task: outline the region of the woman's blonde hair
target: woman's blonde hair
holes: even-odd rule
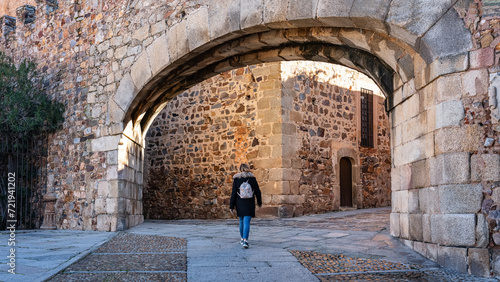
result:
[[[242,172],[250,172],[250,166],[248,164],[244,163],[242,164],[241,164],[239,169],[241,173]]]

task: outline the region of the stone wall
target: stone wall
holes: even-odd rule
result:
[[[347,147],[356,152],[356,162],[361,164],[362,169],[357,177],[363,198],[355,207],[376,207],[390,205],[390,161],[388,121],[383,105],[384,99],[379,96],[375,99],[377,140],[375,148],[361,148],[359,142],[359,81],[365,76],[353,70],[330,64],[307,62],[283,62],[258,65],[234,70],[206,80],[178,96],[161,111],[149,129],[146,141],[146,186],[144,192],[144,210],[146,218],[218,218],[229,217],[227,207],[231,191],[232,177],[241,162],[250,162],[258,178],[263,194],[264,209],[260,212],[260,216],[293,216],[339,210],[338,172],[335,171],[338,149]],[[298,179],[287,179],[284,174],[274,176],[276,169],[298,169]],[[281,138],[288,134],[294,141],[284,140],[274,147],[269,144],[271,139]],[[274,160],[276,165],[271,170],[264,169],[258,162]],[[272,114],[281,114],[280,122],[265,124]],[[364,84],[380,96],[380,91],[372,81]],[[286,202],[285,196],[291,196],[300,202]]]
[[[18,61],[27,57],[37,62],[46,79],[50,95],[64,102],[66,107],[65,120],[61,130],[50,138],[48,190],[57,194],[57,228],[112,231],[128,228],[142,221],[142,160],[144,144],[144,133],[157,110],[178,94],[204,79],[242,66],[276,61],[307,60],[340,63],[370,75],[388,95],[387,105],[390,112],[392,160],[392,196],[391,233],[426,256],[448,267],[485,276],[500,275],[500,259],[498,235],[498,173],[500,99],[498,1],[377,1],[347,0],[340,10],[328,0],[307,1],[289,0],[249,1],[247,6],[232,0],[112,1],[39,0],[36,5],[36,17],[31,17],[32,7],[23,7],[15,22],[10,18],[1,18],[0,50],[5,51]],[[274,205],[267,211],[288,214],[287,205],[304,201],[300,195],[285,195],[287,182],[300,179],[300,170],[281,158],[255,158],[254,165],[266,169],[258,172],[260,179],[268,179],[274,194],[268,194],[265,200]],[[265,128],[290,128],[277,120],[292,110],[281,106],[269,109]],[[272,152],[286,152],[283,145],[295,141],[286,133],[268,140]],[[346,155],[353,152],[338,149]]]

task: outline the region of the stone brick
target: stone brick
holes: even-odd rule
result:
[[[478,276],[486,277],[490,277],[490,257],[489,250],[485,249],[469,248],[468,251],[468,261],[470,272],[470,274]]]
[[[434,155],[434,134],[428,134],[416,139],[411,141],[401,146],[394,148],[394,157],[393,155],[395,165],[402,165],[411,163],[420,160],[428,158]]]
[[[354,0],[343,0],[334,2],[326,0],[319,0],[317,14],[318,20],[326,26],[335,27],[355,27],[354,23],[349,16]]]
[[[418,213],[420,212],[419,203],[419,190],[417,189],[413,189],[408,191],[408,212],[411,213]]]
[[[464,114],[464,109],[462,101],[455,101],[447,101],[441,103],[436,106],[436,129],[448,126],[460,125],[460,123],[463,119],[465,115]]]
[[[210,40],[208,20],[208,11],[206,8],[202,8],[195,12],[196,13],[190,14],[187,18],[187,35],[189,50],[194,50],[199,47],[206,43]]]
[[[476,247],[483,248],[487,247],[489,243],[489,227],[485,215],[480,213],[477,216],[476,239]]]
[[[466,96],[475,96],[478,94],[484,94],[488,92],[488,83],[489,85],[488,76],[488,72],[485,68],[480,70],[473,70],[462,73],[461,76],[462,81],[463,91]]]
[[[469,151],[475,151],[482,142],[482,127],[477,124],[471,124],[458,127],[449,127],[441,128],[435,131],[435,146],[436,154],[446,153],[450,152]],[[451,135],[454,138],[450,138]]]
[[[167,31],[167,37],[169,53],[171,62],[175,61],[184,55],[189,52],[189,43],[187,37],[187,21],[182,21],[170,27]]]
[[[452,74],[450,75],[442,76],[437,79],[437,89],[436,94],[437,92],[436,98],[438,103],[445,101],[455,100],[459,100],[462,96],[463,87],[462,84],[462,79],[460,74]]]
[[[423,229],[422,218],[422,214],[409,214],[409,239],[411,240],[418,241],[422,241],[423,239]]]
[[[269,30],[263,24],[264,18],[263,20],[264,14],[264,8],[263,1],[259,0],[251,0],[249,1],[245,1],[245,5],[241,5],[240,18],[240,23],[241,29],[246,31],[250,33],[257,32],[265,30]]]
[[[318,4],[319,0],[289,0],[288,6],[287,17],[288,22],[297,27],[321,26],[321,23],[316,20],[316,12],[318,8]]]
[[[410,215],[407,213],[401,213],[400,216],[400,238],[406,239],[410,239]]]
[[[429,214],[422,214],[422,240],[425,242],[432,242],[431,227],[431,215]],[[427,251],[427,253],[430,257],[429,251]]]
[[[390,232],[391,236],[398,237],[400,236],[400,214],[398,213],[394,213],[394,212],[390,214]]]
[[[114,135],[116,136],[107,136],[95,139],[92,140],[91,145],[93,153],[94,152],[101,152],[115,150],[118,148],[118,143],[120,140],[120,136],[118,135]]]
[[[114,100],[119,107],[123,110],[127,110],[131,103],[137,92],[137,88],[136,88],[131,76],[127,74],[122,79],[115,95]],[[115,115],[118,119],[120,116],[119,114],[115,114]],[[121,119],[115,121],[121,121]]]
[[[451,184],[458,183],[467,183],[470,179],[470,157],[469,152],[459,152],[453,153],[441,154],[434,158],[429,159],[429,165],[431,174],[430,179],[431,185]]]
[[[289,28],[294,26],[287,22],[288,4],[289,0],[269,0],[267,5],[265,5],[264,10],[264,22],[268,27],[278,29]]]
[[[384,21],[386,19],[388,11],[387,7],[389,6],[391,0],[376,0],[367,2],[360,0],[355,0],[351,8],[350,14],[350,18],[354,23],[358,27],[363,29],[374,30],[383,33],[387,33],[387,30],[385,26]]]
[[[494,48],[491,48],[487,47],[489,48],[481,48],[477,50],[470,51],[470,65],[471,69],[484,69],[490,67],[494,64]]]
[[[97,215],[97,231],[111,231],[111,223],[112,219],[111,216],[103,214],[99,215]]]
[[[419,51],[423,58],[428,62],[430,62],[434,59],[467,52],[472,49],[472,36],[469,30],[464,27],[466,26],[459,24],[453,24],[460,20],[458,15],[454,9],[449,9],[426,33],[421,39]]]
[[[149,35],[150,26],[149,25],[145,25],[134,31],[133,35],[133,39],[135,39],[141,41],[145,40]]]
[[[468,268],[467,265],[467,248],[459,248],[442,246],[438,246],[438,258],[437,262],[441,265],[447,268],[463,273],[467,273]]]
[[[437,187],[428,187],[430,188],[425,188],[419,189],[419,209],[424,213],[429,214],[440,213],[439,196],[439,191]]]
[[[474,185],[467,184],[463,185],[446,185],[438,187],[439,195],[439,200],[442,213],[454,214],[463,213],[477,213],[481,208],[481,203],[483,198],[481,185]]]
[[[476,227],[474,214],[433,214],[431,217],[431,234],[432,242],[437,244],[449,246],[474,246],[476,242],[475,235],[475,231]]]
[[[153,76],[157,74],[164,68],[168,65],[170,61],[167,40],[165,35],[162,35],[155,40],[147,49],[147,52],[149,59],[151,70]]]
[[[469,66],[469,56],[467,52],[463,54],[459,54],[443,57],[433,61],[429,66],[428,72],[426,75],[426,80],[431,81],[442,75],[460,72],[466,70]]]
[[[471,177],[472,181],[500,181],[500,155],[496,154],[484,154],[476,155],[476,154],[471,156]]]
[[[396,0],[391,2],[391,4],[386,22],[390,27],[390,35],[399,39],[412,46],[417,46],[417,38],[425,34],[435,23],[449,8],[452,4],[451,1],[445,1],[437,3],[430,0],[422,0],[410,2],[402,0]]]
[[[369,43],[369,42],[371,38],[372,34],[371,32],[354,30],[350,30],[342,29],[339,34],[339,38],[347,45],[353,48],[359,49],[370,52],[371,50]]]
[[[419,188],[426,187],[430,186],[430,182],[428,161],[426,160],[423,160],[412,163],[411,168],[411,172],[410,187],[413,188]]]
[[[209,5],[208,14],[208,21],[210,33],[210,39],[213,40],[223,36],[239,30],[240,26],[240,2],[235,0],[222,0],[220,1],[213,2]],[[226,20],[219,20],[224,19]]]

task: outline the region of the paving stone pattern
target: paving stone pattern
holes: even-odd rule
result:
[[[357,258],[341,255],[324,254],[315,252],[290,250],[290,252],[309,270],[317,276],[320,281],[492,281],[489,279],[485,279],[473,276],[462,275],[435,268],[425,268],[424,266],[415,264],[395,263],[383,260]]]
[[[61,273],[52,278],[50,281],[187,281],[187,243],[186,239],[164,236],[142,235],[125,233],[121,233],[83,259],[70,266]]]

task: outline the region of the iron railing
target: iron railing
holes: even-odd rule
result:
[[[7,133],[0,133],[0,230],[6,230],[7,223],[11,224],[15,223],[17,229],[35,229],[40,228],[43,218],[43,206],[42,195],[46,192],[47,184],[47,146],[48,142],[46,134],[36,136],[20,137]]]

